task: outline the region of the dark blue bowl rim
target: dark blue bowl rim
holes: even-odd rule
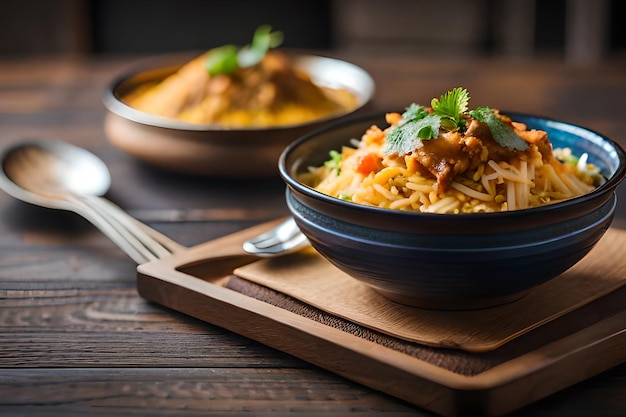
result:
[[[319,192],[295,179],[290,173],[291,167],[286,166],[288,156],[304,143],[323,133],[342,127],[371,120],[381,120],[388,111],[347,117],[312,131],[295,140],[284,149],[279,158],[278,166],[280,175],[288,187],[297,192],[325,203],[352,210],[358,210],[363,213],[388,215],[392,213],[400,218],[435,218],[439,219],[443,216],[449,217],[450,215],[397,210],[361,205],[345,201]],[[604,135],[591,129],[575,124],[551,118],[525,113],[501,110],[501,114],[507,115],[514,121],[518,118],[531,119],[545,123],[550,123],[561,126],[568,126],[588,133],[598,137],[610,145],[615,151],[619,159],[619,163],[614,173],[601,185],[589,193],[556,203],[527,209],[503,212],[483,213],[463,213],[455,214],[454,218],[462,219],[467,218],[487,220],[491,218],[501,219],[505,216],[521,214],[530,215],[552,211],[583,204],[601,195],[613,192],[620,183],[626,176],[626,152],[618,143]]]

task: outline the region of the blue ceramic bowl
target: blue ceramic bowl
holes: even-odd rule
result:
[[[531,289],[563,273],[585,256],[604,234],[613,219],[616,203],[615,188],[626,176],[626,158],[624,150],[609,138],[579,126],[534,116],[504,112],[514,120],[526,123],[529,127],[547,131],[554,147],[570,147],[575,154],[589,153],[589,161],[600,168],[607,181],[591,193],[555,204],[518,211],[468,214],[425,214],[364,206],[327,196],[308,187],[296,180],[296,175],[311,166],[318,166],[328,159],[328,152],[347,144],[350,138],[359,138],[371,124],[387,126],[383,114],[349,119],[315,131],[300,138],[285,149],[279,160],[279,173],[287,185],[286,196],[288,207],[298,225],[318,252],[343,271],[397,302],[417,307],[439,309],[469,309],[489,307],[513,301],[521,297]]]

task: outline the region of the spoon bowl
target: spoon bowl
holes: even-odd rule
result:
[[[65,196],[69,193],[77,195],[103,196],[111,186],[111,177],[108,169],[102,160],[87,150],[59,141],[47,140],[41,141],[24,141],[7,148],[0,156],[2,163],[2,170],[0,174],[0,185],[7,193],[20,200],[33,204],[51,208],[73,210],[72,204],[67,202]]]

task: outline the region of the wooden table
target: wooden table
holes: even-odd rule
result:
[[[403,415],[426,416],[430,413],[342,378],[243,337],[147,302],[138,296],[135,285],[135,263],[90,224],[73,214],[30,206],[0,192],[0,415],[267,415]],[[161,171],[139,162],[108,144],[102,129],[105,110],[101,102],[101,90],[118,73],[141,61],[142,57],[105,57],[88,59],[44,58],[0,61],[0,146],[29,137],[62,139],[84,147],[99,155],[111,169],[113,184],[108,197],[136,217],[188,247],[288,214],[283,199],[284,186],[279,178],[237,181],[193,177]],[[556,61],[522,62],[486,60],[436,60],[414,57],[369,57],[356,55],[343,57],[369,70],[377,83],[376,97],[368,110],[402,109],[412,102],[421,102],[459,85],[470,90],[472,107],[487,105],[507,110],[534,113],[580,124],[610,136],[626,146],[624,130],[624,98],[626,94],[626,66],[624,62],[586,68],[568,67]],[[626,416],[626,363],[520,410],[515,416]],[[620,202],[614,227],[626,228],[626,188],[623,184],[618,191]]]

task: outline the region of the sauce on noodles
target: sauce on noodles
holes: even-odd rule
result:
[[[587,162],[587,156],[574,157],[568,149],[553,149],[546,131],[529,129],[525,124],[516,122],[494,110],[489,109],[489,123],[473,118],[462,105],[460,113],[450,129],[443,126],[448,124],[439,119],[441,128],[425,139],[411,138],[416,147],[401,151],[389,146],[389,137],[395,129],[407,123],[406,114],[390,113],[386,114],[387,128],[372,125],[359,140],[353,140],[353,144],[331,152],[332,158],[321,167],[312,167],[298,179],[322,193],[359,204],[394,209],[433,213],[467,213],[490,212],[525,209],[564,200],[590,192],[601,180],[598,170]],[[500,134],[508,135],[512,132],[521,142],[509,146],[500,144]],[[504,125],[509,131],[493,133]],[[432,108],[425,108],[428,115],[436,115]]]

